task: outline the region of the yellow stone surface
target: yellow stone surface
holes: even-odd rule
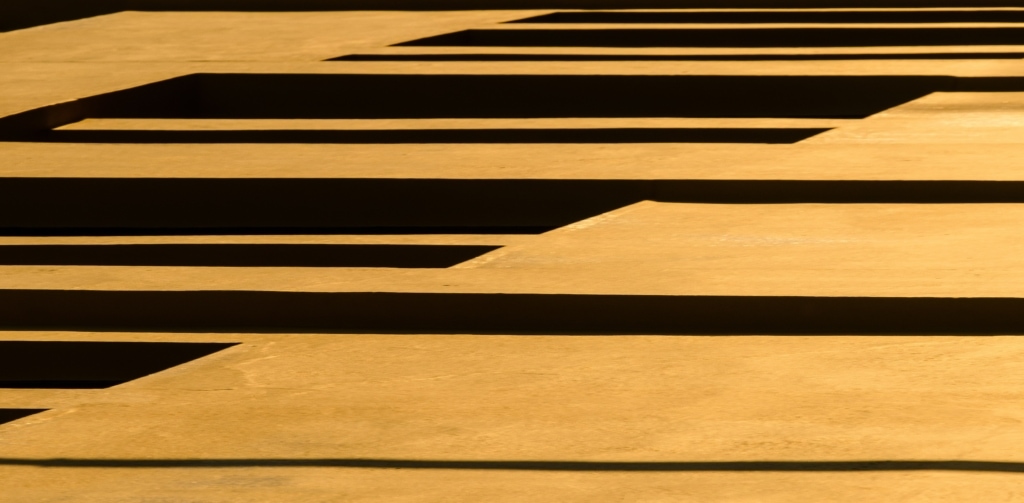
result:
[[[104,183],[186,180],[227,183],[211,220],[240,201],[243,181],[277,182],[282,194],[258,205],[287,213],[304,202],[301,187],[366,180],[409,182],[564,182],[567,198],[590,181],[642,184],[625,202],[542,233],[459,233],[443,229],[420,233],[244,232],[80,231],[73,228],[0,229],[0,245],[348,245],[371,244],[493,245],[501,248],[448,269],[377,268],[0,265],[0,294],[13,301],[0,307],[0,320],[19,319],[25,294],[356,293],[595,296],[774,298],[1024,300],[1024,188],[1024,62],[1006,56],[1024,51],[1024,45],[825,47],[419,47],[390,45],[467,29],[674,29],[704,26],[502,24],[552,11],[525,10],[269,12],[126,12],[0,33],[0,119],[196,73],[282,74],[948,77],[971,89],[940,89],[867,117],[801,117],[254,118],[110,117],[95,114],[56,120],[57,133],[270,131],[819,128],[827,131],[795,143],[191,143],[59,142],[17,136],[0,141],[0,203],[6,223],[47,213],[72,217],[130,196],[174,201],[172,210],[187,213],[201,193],[57,193],[46,188],[63,180]],[[1018,501],[1024,472],[1023,341],[1017,333],[781,333],[777,326],[757,334],[538,332],[532,333],[344,330],[322,333],[270,327],[188,329],[146,326],[132,332],[115,323],[39,329],[77,306],[55,304],[35,313],[37,324],[0,324],[1,341],[234,342],[230,349],[107,389],[0,388],[0,409],[39,408],[44,412],[0,425],[0,503],[12,502],[563,502]],[[437,57],[436,61],[327,61],[350,54]],[[864,28],[864,24],[772,24],[760,28]],[[392,194],[353,194],[350,186],[333,197],[373,197],[401,207]],[[1020,23],[966,23],[955,28],[1018,28]],[[26,181],[41,183],[28,199],[14,191]],[[440,192],[422,198],[442,207],[452,195]],[[745,60],[685,60],[692,57],[746,56]],[[527,193],[515,205],[527,209],[539,203]],[[530,61],[529,56],[559,56],[564,60]],[[792,56],[857,58],[780,60]],[[486,60],[511,53],[520,61]]]

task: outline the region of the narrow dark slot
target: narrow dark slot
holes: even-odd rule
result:
[[[989,53],[981,52],[967,53],[950,52],[946,53],[824,54],[719,54],[667,55],[638,54],[634,55],[612,54],[354,54],[333,58],[327,61],[818,61],[841,60],[928,60],[957,59],[1024,59],[1024,53],[993,52]]]
[[[290,179],[0,178],[0,235],[16,236],[227,235],[375,234],[538,234],[643,200],[721,203],[987,203],[1024,201],[1024,183],[1009,181],[947,180],[924,181],[858,180],[599,179]],[[182,205],[182,194],[189,194],[188,205]]]
[[[160,291],[52,290],[6,290],[0,290],[0,304],[13,307],[0,311],[0,326],[7,330],[56,330],[257,333],[344,333],[479,334],[683,334],[764,335],[768,334],[839,335],[949,335],[1014,334],[1024,330],[1024,321],[1019,314],[1024,307],[1024,298],[748,296],[559,294],[397,292]],[[107,380],[109,376],[85,373],[74,377],[38,375],[13,376],[1,365],[0,380]],[[30,363],[14,362],[28,368],[63,369],[61,362],[28,357]],[[102,372],[138,360],[104,357]]]
[[[221,130],[179,131],[157,130],[56,130],[38,135],[36,141],[91,143],[283,143],[305,144],[324,143],[333,144],[454,143],[724,143],[760,143],[783,144],[795,143],[826,131],[820,128],[612,128],[556,129],[532,128],[528,129],[449,129],[399,130]]]
[[[543,226],[378,226],[356,227],[265,227],[261,226],[245,227],[58,227],[37,228],[17,227],[0,227],[0,236],[15,237],[77,236],[86,237],[115,236],[224,236],[247,235],[396,235],[451,234],[497,235],[506,234],[520,235],[539,234],[556,229],[561,225],[545,225]]]
[[[7,423],[42,412],[46,411],[46,409],[22,409],[0,408],[0,424]]]
[[[987,203],[1024,201],[1024,183],[1007,181],[949,180],[916,181],[894,180],[777,180],[687,179],[671,179],[318,179],[290,179],[0,178],[0,236],[233,235],[374,234],[538,234],[644,200],[672,202],[745,203]],[[188,194],[188,205],[182,205],[182,194]]]
[[[281,267],[381,267],[404,268],[446,268],[498,249],[498,246],[447,245],[293,244],[132,244],[128,245],[12,245],[0,246],[0,265],[109,266]]]
[[[235,345],[234,343],[97,342],[59,341],[0,341],[0,388],[70,388],[74,389],[107,388],[130,381],[201,358]]]
[[[987,28],[750,28],[692,29],[546,29],[542,30],[516,29],[498,30],[476,29],[457,32],[396,44],[396,46],[484,46],[507,47],[777,47],[831,47],[1017,45],[1024,44],[1024,28],[1010,27]]]
[[[513,23],[652,23],[869,23],[1001,23],[1024,22],[1024,11],[990,10],[965,11],[961,10],[878,10],[873,11],[760,11],[708,12],[600,12],[558,12],[508,22]]]
[[[834,118],[865,117],[958,82],[955,78],[936,76],[728,76],[706,75],[667,76],[655,75],[473,75],[447,74],[428,75],[314,74],[198,74],[177,83],[178,91],[166,81],[108,95],[99,103],[89,105],[89,117],[154,118],[317,119],[515,118],[710,117],[792,118],[801,117]],[[170,100],[179,94],[198,94],[201,106],[192,106],[188,99]],[[152,98],[143,100],[152,85]],[[365,134],[392,134],[372,131]]]
[[[119,380],[0,380],[0,388],[19,389],[102,389],[112,387],[123,382]]]

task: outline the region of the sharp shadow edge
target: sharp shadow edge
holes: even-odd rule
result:
[[[286,459],[85,459],[63,458],[40,459],[22,458],[0,458],[0,465],[54,468],[242,468],[259,467],[274,468],[309,467],[383,469],[472,470],[530,471],[632,472],[863,472],[886,471],[946,471],[1024,473],[1024,462],[949,460],[870,460],[846,461],[747,461],[635,462],[563,461],[497,461],[348,458]]]

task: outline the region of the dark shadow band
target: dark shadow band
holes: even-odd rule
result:
[[[121,143],[144,144],[207,143],[304,144],[447,144],[572,143],[743,143],[792,144],[827,131],[822,128],[639,128],[611,128],[555,129],[551,128],[507,129],[432,129],[410,130],[209,130],[187,131],[157,130],[53,130],[25,140],[31,141],[79,143]]]
[[[607,335],[967,335],[1024,334],[1024,298],[725,296],[434,293],[214,291],[0,290],[0,329],[102,331],[260,333],[357,333]]]

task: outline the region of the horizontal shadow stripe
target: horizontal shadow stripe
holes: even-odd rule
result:
[[[429,74],[195,74],[28,111],[0,119],[0,138],[17,141],[86,118],[388,119],[445,118],[485,119],[500,118],[635,118],[639,117],[850,118],[866,117],[937,91],[976,91],[1019,90],[1024,88],[1024,79],[1016,77],[994,78],[958,78],[939,75],[861,76],[595,75]],[[409,132],[353,131],[348,135],[405,135]],[[446,133],[415,131],[415,136]],[[498,134],[458,131],[449,134]]]
[[[443,234],[520,235],[539,234],[553,230],[560,226],[479,227],[475,226],[459,227],[433,226],[328,227],[263,227],[258,227],[69,227],[35,228],[0,228],[0,236],[31,236],[42,237],[71,236],[190,236],[263,235],[285,236],[290,235],[391,235],[426,234]]]
[[[0,265],[165,266],[228,267],[382,267],[405,268],[447,268],[497,249],[497,246],[449,245],[373,245],[351,244],[132,244],[128,245],[10,245],[0,246]]]
[[[887,335],[906,334],[955,335],[1024,334],[1024,298],[795,297],[531,294],[224,291],[0,290],[0,329],[21,330],[150,331],[160,332],[349,333],[609,334],[722,335],[814,334]]]
[[[699,143],[761,143],[784,144],[794,143],[829,130],[820,128],[595,128],[573,129],[434,129],[412,130],[212,130],[190,131],[154,130],[54,130],[39,136],[39,141],[93,143],[289,143],[293,144],[314,143],[360,144],[423,143]]]
[[[986,52],[967,53],[947,52],[949,53],[847,54],[737,54],[663,55],[640,54],[634,55],[609,54],[605,55],[599,54],[355,54],[338,57],[327,61],[817,61],[840,60],[932,60],[955,59],[1024,59],[1024,53]]]
[[[1024,22],[1024,11],[915,10],[905,11],[879,10],[875,11],[802,11],[790,12],[780,11],[716,12],[558,12],[512,21],[506,24],[523,23],[591,23],[595,24],[614,23],[681,23],[833,23],[981,23],[985,22],[998,23]]]
[[[35,380],[31,381],[13,380],[4,380],[0,379],[0,388],[15,389],[102,389],[109,388],[124,383],[124,380]]]
[[[1019,473],[1024,472],[1024,463],[992,461],[923,460],[805,461],[643,462],[555,461],[427,460],[354,458],[278,459],[82,459],[60,458],[50,459],[0,458],[0,466],[25,466],[55,468],[239,468],[258,467],[275,468],[301,467],[456,470],[539,471],[623,472],[863,472],[886,471],[949,471]]]
[[[815,47],[927,46],[1002,45],[1024,45],[1024,28],[1010,27],[988,28],[760,28],[756,29],[734,28],[708,29],[549,29],[539,30],[517,29],[499,30],[473,29],[396,44],[396,46],[492,46],[523,47]]]
[[[117,235],[125,230],[138,234],[180,234],[184,231],[208,234],[227,231],[233,234],[302,233],[435,233],[474,234],[539,233],[642,200],[650,181],[620,180],[444,179],[312,178],[0,178],[0,235],[44,235],[51,231],[74,235],[76,228],[88,233]]]
[[[1024,203],[1024,181],[946,180],[784,180],[498,179],[247,178],[0,178],[0,235],[105,235],[276,234],[528,234],[544,232],[640,201],[724,203]],[[182,204],[182,194],[188,194],[188,204]]]

